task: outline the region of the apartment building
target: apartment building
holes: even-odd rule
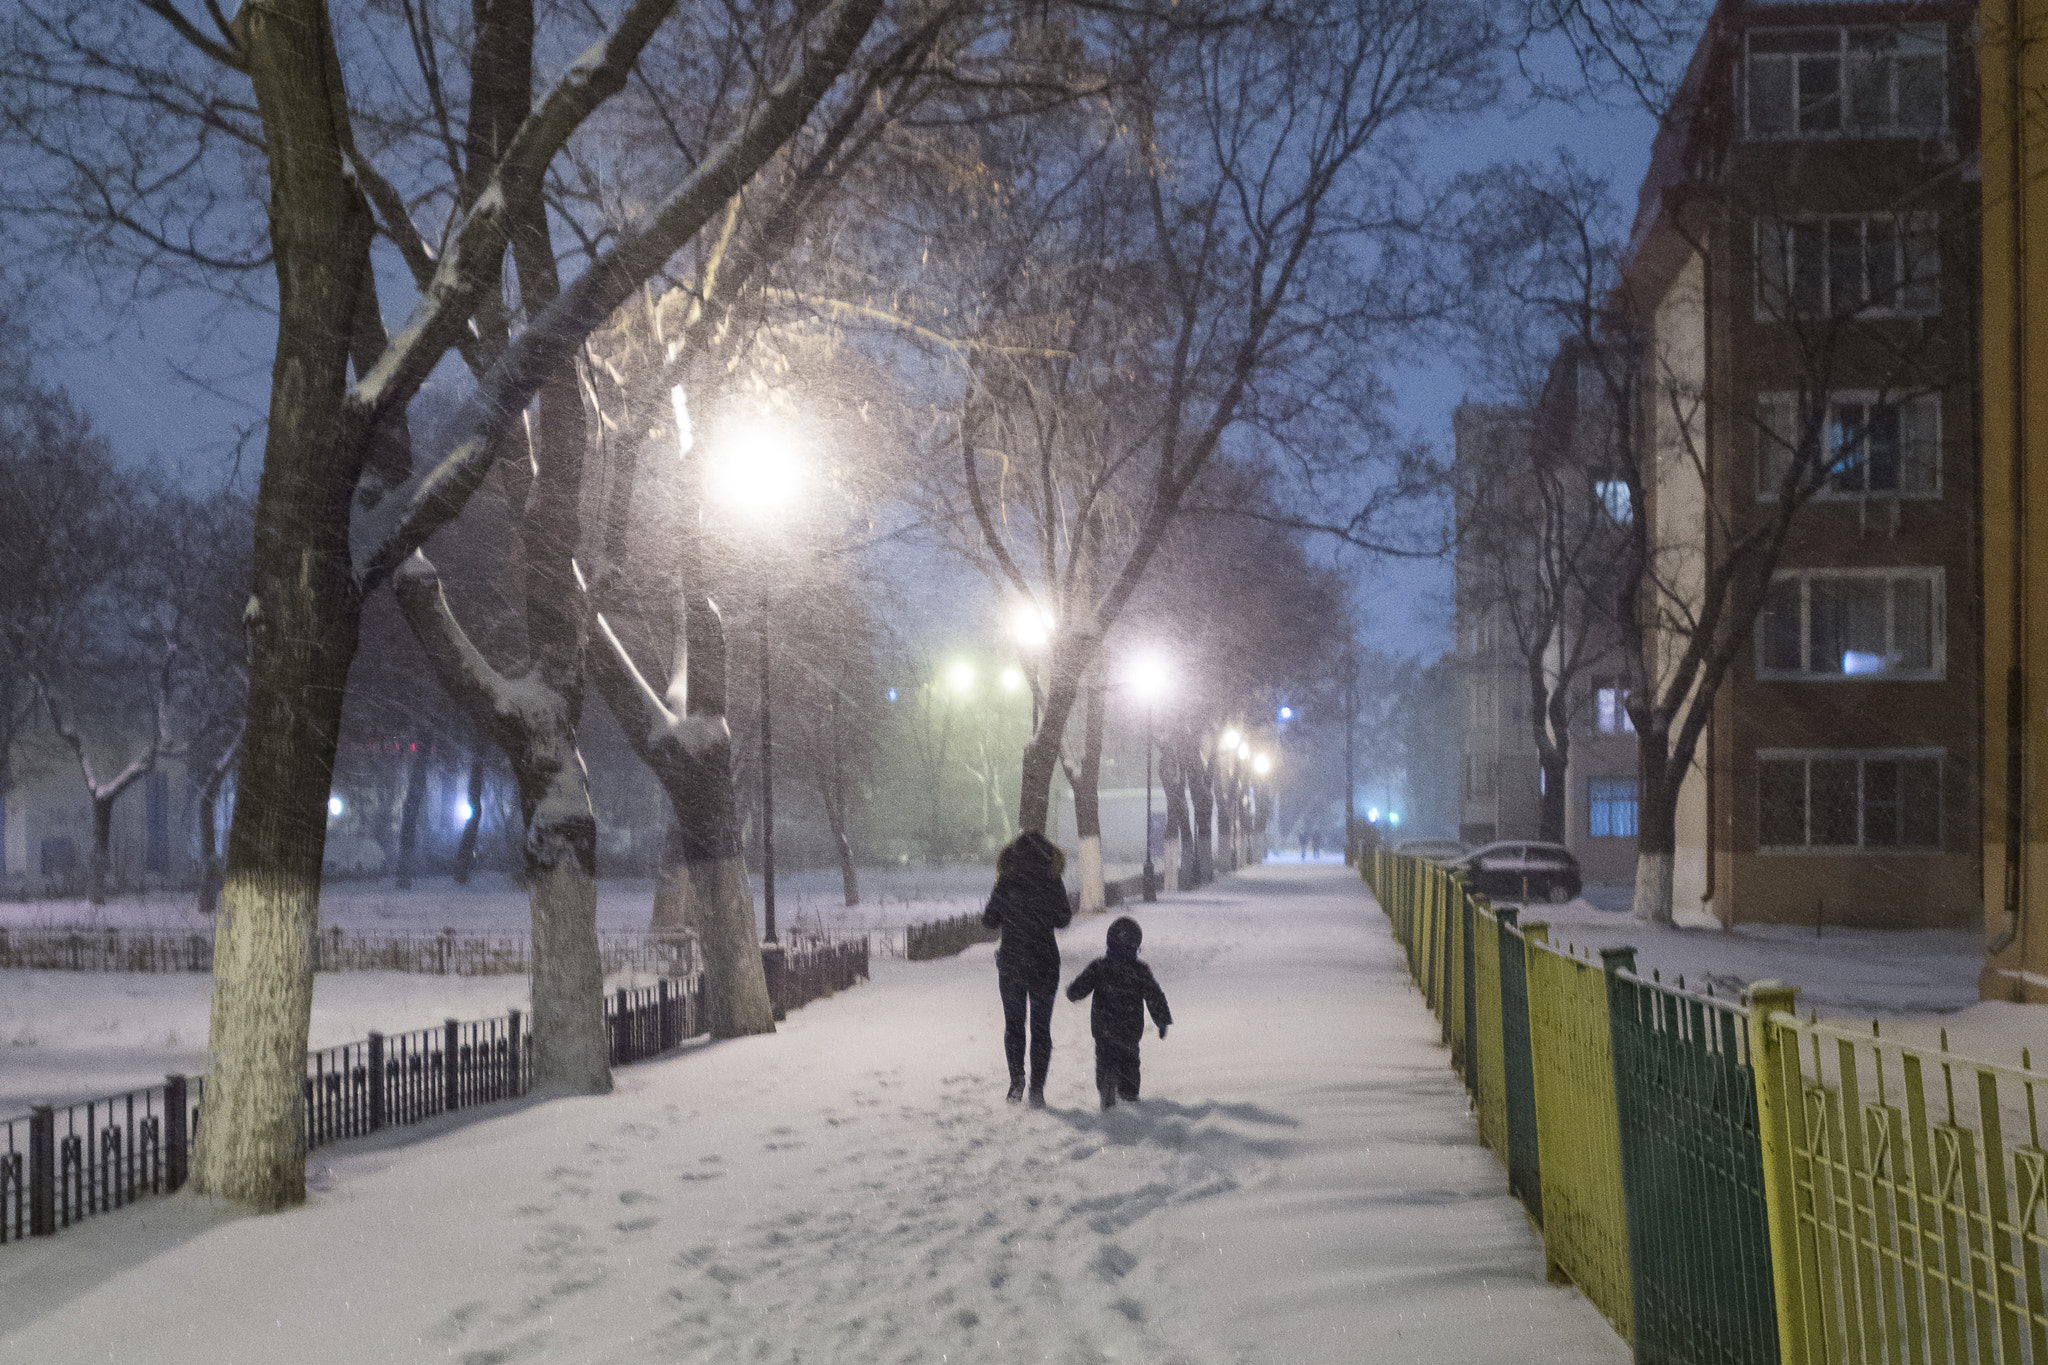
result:
[[[1795,450],[1825,456],[1822,487],[1790,519],[1755,627],[1721,687],[1680,811],[1673,904],[1731,921],[1918,927],[1978,924],[1980,912],[1981,653],[1979,433],[1976,426],[1979,195],[1972,6],[1949,4],[1720,4],[1690,65],[1678,111],[1656,139],[1620,291],[1643,341],[1639,376],[1646,509],[1660,546],[1673,619],[1708,601],[1714,574],[1746,538],[1769,534]],[[1674,625],[1665,658],[1684,646]]]
[[[1567,590],[1557,606],[1554,630],[1530,630],[1531,595],[1517,587],[1538,575],[1537,558],[1558,548],[1544,545],[1538,529],[1492,542],[1469,518],[1506,515],[1535,524],[1536,478],[1551,478],[1550,495],[1570,501],[1563,522],[1582,562],[1549,568],[1554,580],[1599,573],[1600,530],[1619,531],[1631,514],[1626,485],[1613,480],[1604,455],[1613,428],[1603,384],[1580,347],[1567,343],[1553,360],[1546,385],[1533,407],[1462,405],[1454,415],[1459,484],[1469,489],[1486,480],[1493,494],[1464,498],[1457,573],[1457,633],[1461,731],[1461,840],[1474,845],[1500,839],[1543,837],[1543,810],[1549,782],[1532,724],[1531,655],[1540,668],[1546,694],[1561,690],[1567,740],[1559,796],[1564,841],[1578,857],[1588,885],[1629,886],[1634,878],[1638,805],[1637,754],[1628,708],[1627,672],[1615,650],[1610,621],[1589,608],[1588,583],[1552,581]]]

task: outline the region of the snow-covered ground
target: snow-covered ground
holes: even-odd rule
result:
[[[1176,1026],[1144,1043],[1145,1100],[1102,1114],[1095,1106],[1085,1010],[1061,1003],[1047,1110],[1004,1104],[999,1013],[988,946],[937,963],[878,962],[875,981],[793,1013],[776,1035],[702,1046],[620,1072],[613,1096],[504,1106],[319,1152],[308,1207],[271,1218],[231,1218],[191,1197],[145,1203],[50,1240],[0,1249],[0,1359],[198,1362],[442,1361],[1097,1362],[1260,1363],[1626,1361],[1629,1352],[1582,1297],[1544,1282],[1541,1246],[1474,1132],[1464,1096],[1378,912],[1348,869],[1315,865],[1260,868],[1142,910],[1149,958],[1173,1002]],[[1069,975],[1099,950],[1105,919],[1087,918],[1062,935]]]
[[[207,1069],[206,1043],[212,984],[211,974],[131,974],[0,970],[0,1119],[18,1117],[36,1103],[66,1104],[160,1083],[167,1072],[200,1073]],[[392,1033],[427,1027],[447,1018],[475,1019],[529,1007],[526,976],[445,977],[379,971],[317,974],[309,1045],[319,1049],[362,1038],[373,1030]],[[610,985],[639,984],[620,974]]]

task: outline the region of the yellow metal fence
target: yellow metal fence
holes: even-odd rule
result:
[[[2048,1365],[2048,1147],[2042,1146],[2036,1094],[2048,1073],[1984,1062],[1928,1047],[1798,1017],[1793,990],[1768,982],[1752,987],[1714,1050],[1741,1061],[1737,1090],[1705,1093],[1712,1108],[1740,1116],[1750,1162],[1761,1160],[1770,1289],[1763,1302],[1777,1340],[1689,1345],[1683,1334],[1639,1332],[1641,1276],[1657,1269],[1630,1264],[1631,1216],[1638,1245],[1691,1243],[1701,1266],[1750,1255],[1737,1241],[1756,1234],[1747,1213],[1628,1181],[1684,1182],[1686,1171],[1627,1157],[1618,1115],[1614,1001],[1654,990],[1626,971],[1626,949],[1598,962],[1554,948],[1543,924],[1516,925],[1444,868],[1379,852],[1361,862],[1474,1101],[1481,1140],[1507,1165],[1512,1124],[1505,1060],[1524,1022],[1533,1080],[1541,1200],[1525,1199],[1541,1226],[1551,1278],[1575,1284],[1646,1360],[1750,1360],[1797,1365]],[[1729,1003],[1671,992],[1660,1010],[1693,1019],[1691,1034],[1729,1014]],[[1502,953],[1519,952],[1526,975],[1526,1021],[1504,1018]],[[1698,1225],[1669,1227],[1676,1208]]]

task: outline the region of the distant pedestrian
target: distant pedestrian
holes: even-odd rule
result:
[[[1096,1055],[1096,1081],[1102,1109],[1112,1108],[1118,1100],[1136,1101],[1140,1092],[1140,1046],[1148,1007],[1162,1041],[1172,1020],[1166,997],[1148,965],[1136,957],[1143,935],[1139,923],[1128,917],[1120,917],[1108,927],[1106,955],[1089,964],[1067,988],[1067,997],[1074,1002],[1092,994],[1091,1025]]]
[[[999,853],[997,879],[982,917],[985,925],[1002,930],[996,958],[1005,1025],[1004,1040],[1010,1080],[1007,1098],[1012,1104],[1024,1099],[1027,1082],[1025,1066],[1027,1015],[1030,1047],[1029,1096],[1032,1107],[1044,1107],[1043,1091],[1051,1053],[1050,1016],[1057,993],[1061,962],[1054,931],[1068,926],[1073,912],[1063,883],[1064,855],[1043,833],[1026,830]]]
[[[1308,861],[1310,836],[1304,829],[1299,835],[1299,857],[1302,862]]]

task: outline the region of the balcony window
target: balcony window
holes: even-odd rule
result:
[[[1901,400],[1882,400],[1870,393],[1843,393],[1832,398],[1821,434],[1829,464],[1818,498],[1938,497],[1940,489],[1940,396],[1928,394]],[[1798,395],[1788,393],[1763,394],[1758,401],[1758,497],[1766,501],[1778,497],[1792,457],[1801,439]]]
[[[1588,783],[1588,832],[1590,837],[1636,837],[1638,816],[1638,785],[1636,779],[1595,779]]]
[[[1758,845],[1768,850],[1828,849],[1847,850],[1932,849],[1940,846],[1941,810],[1941,759],[1939,751],[1824,752],[1763,751],[1758,754]]]
[[[1930,136],[1946,126],[1945,89],[1946,32],[1941,25],[1914,24],[1886,27],[1788,29],[1754,28],[1747,33],[1743,106],[1747,135],[1759,139],[1847,136]]]
[[[1596,730],[1602,734],[1631,734],[1635,732],[1632,718],[1627,709],[1631,694],[1630,689],[1618,678],[1595,678],[1593,687]]]
[[[1759,321],[1816,318],[1931,316],[1939,311],[1940,258],[1936,214],[1919,213],[1760,219],[1754,225],[1757,260],[1755,315]]]
[[[1943,573],[1940,569],[1901,570],[1806,570],[1775,575],[1756,624],[1757,676],[1764,680],[1938,680],[1945,674],[1942,629]]]

